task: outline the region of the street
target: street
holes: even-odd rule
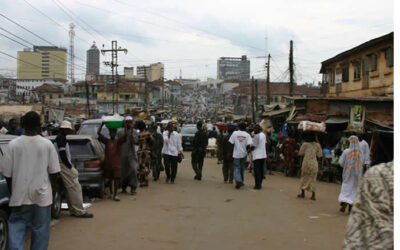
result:
[[[59,222],[52,228],[49,249],[160,249],[327,249],[341,249],[348,215],[340,214],[337,198],[340,191],[340,184],[317,182],[316,201],[311,201],[308,193],[306,199],[297,199],[299,179],[286,177],[275,171],[273,176],[268,175],[262,190],[253,190],[254,177],[246,171],[245,187],[237,191],[232,184],[223,184],[221,165],[217,165],[217,158],[206,158],[203,170],[203,181],[195,181],[190,162],[190,153],[185,151],[185,159],[178,167],[178,174],[175,184],[166,184],[164,172],[159,182],[150,181],[149,188],[139,188],[136,200],[132,196],[120,194],[121,202],[115,202],[109,199],[94,202],[89,211],[95,214],[94,219],[78,219],[69,216],[67,211],[63,211]]]

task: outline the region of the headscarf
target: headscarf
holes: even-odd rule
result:
[[[346,171],[346,178],[350,177],[352,171],[353,172],[354,172],[356,179],[357,183],[360,178],[361,178],[362,174],[361,163],[361,152],[358,138],[355,136],[350,136],[349,141],[350,143],[348,155],[347,155],[345,163]]]

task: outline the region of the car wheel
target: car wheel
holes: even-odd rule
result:
[[[8,218],[7,214],[4,210],[0,209],[0,250],[4,250],[8,249]]]
[[[53,219],[59,219],[61,212],[62,196],[60,188],[57,188],[56,194],[55,195],[53,199],[53,203],[51,209],[51,215]]]

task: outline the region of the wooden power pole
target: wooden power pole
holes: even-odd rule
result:
[[[91,117],[90,105],[89,98],[89,89],[87,81],[85,80],[86,96],[87,103],[88,115],[88,119],[92,118]]]
[[[266,102],[268,106],[270,103],[271,98],[270,93],[270,57],[271,57],[269,53],[268,55],[268,61],[266,66],[267,70],[266,85]]]
[[[255,110],[257,113],[258,109],[258,80],[255,80]]]
[[[254,98],[255,100],[254,95],[254,77],[252,77],[251,82],[251,105],[252,117],[252,121],[255,122],[255,117],[254,102],[255,101]]]
[[[294,79],[294,75],[293,58],[293,42],[294,41],[290,40],[290,46],[289,63],[289,70],[290,76],[289,91],[289,95],[292,96],[293,96],[293,91]]]

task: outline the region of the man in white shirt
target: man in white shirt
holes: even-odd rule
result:
[[[243,183],[244,179],[244,172],[248,151],[250,150],[250,146],[252,142],[251,136],[245,131],[246,127],[245,123],[240,123],[238,127],[239,127],[239,131],[235,131],[230,137],[229,142],[234,145],[233,155],[234,163],[234,176],[236,183],[236,189],[241,189],[239,188],[245,185]]]
[[[360,149],[362,153],[363,168],[364,174],[369,167],[370,165],[370,150],[369,145],[366,141],[364,137],[364,136],[361,135],[357,137],[359,137],[359,141]]]
[[[180,137],[178,133],[174,129],[173,123],[169,122],[167,126],[167,130],[163,134],[163,138],[164,144],[162,150],[162,154],[163,154],[165,170],[167,177],[165,182],[173,184],[176,177],[177,171],[178,158],[178,154],[182,153],[182,146]]]
[[[40,117],[36,112],[30,111],[23,118],[23,126],[25,130],[25,134],[11,141],[6,152],[2,167],[3,174],[6,178],[11,195],[9,206],[12,208],[9,220],[9,249],[24,249],[27,228],[31,228],[31,249],[47,249],[49,241],[50,229],[52,199],[57,179],[57,175],[60,171],[60,167],[57,153],[53,145],[50,140],[44,138],[37,133],[40,131]]]
[[[256,125],[254,129],[255,136],[254,136],[253,140],[253,144],[251,148],[253,156],[254,175],[255,181],[255,185],[254,189],[261,189],[263,179],[264,175],[264,165],[266,158],[266,146],[265,148],[266,141],[266,137],[261,128],[259,125]]]

